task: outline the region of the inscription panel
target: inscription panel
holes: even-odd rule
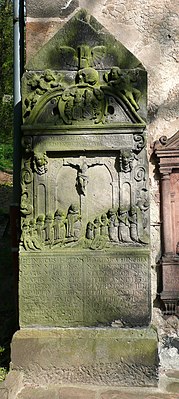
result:
[[[167,264],[163,264],[163,290],[166,291],[179,292],[179,266],[177,263],[176,265],[172,264],[171,265]]]
[[[138,326],[147,325],[150,320],[149,257],[147,253],[139,254],[141,253],[123,254],[115,253],[103,254],[98,251],[91,253],[76,253],[75,256],[66,252],[62,255],[57,254],[36,256],[20,255],[20,320],[21,326],[41,325],[46,326],[56,326],[60,327],[71,326],[79,326],[110,325],[113,321],[118,320],[125,326]]]
[[[113,149],[115,150],[122,149],[123,147],[131,149],[133,146],[133,135],[131,134],[99,134],[94,135],[94,134],[86,135],[84,134],[80,135],[68,134],[64,134],[66,135],[61,135],[57,137],[53,136],[47,138],[47,136],[34,137],[34,148],[36,148],[36,151],[41,151],[44,149],[48,151],[64,151],[69,150],[67,151],[100,150],[109,150]]]

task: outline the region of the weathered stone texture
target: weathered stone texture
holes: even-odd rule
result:
[[[27,11],[28,17],[36,18],[40,18],[65,17],[67,16],[75,10],[79,5],[79,1],[77,0],[51,0],[49,3],[49,0],[41,0],[37,2],[35,1],[37,0],[27,0]]]
[[[23,372],[21,371],[15,371],[15,370],[9,372],[5,380],[1,385],[2,387],[2,391],[0,386],[0,399],[15,399],[18,393],[19,392],[20,392],[23,387]]]
[[[127,253],[123,252],[123,257],[116,252],[103,254],[96,251],[90,254],[84,254],[84,252],[74,254],[62,253],[60,257],[56,254],[37,254],[24,257],[20,256],[20,326],[78,326],[108,325],[116,320],[120,320],[125,325],[134,326],[147,325],[150,321],[150,280],[148,266],[148,254],[139,252],[139,254],[136,249]]]
[[[108,390],[108,391],[101,394],[100,399],[137,399],[178,399],[179,397],[179,395],[175,394],[177,395],[171,394],[172,395],[166,394],[165,394],[162,392],[158,393],[154,392],[153,393],[147,392],[149,393],[133,392],[122,392],[114,390]]]
[[[95,13],[97,19],[119,40],[137,56],[149,72],[149,112],[151,113],[150,122],[154,122],[150,129],[150,134],[155,139],[159,130],[158,123],[162,123],[162,130],[168,118],[173,121],[172,126],[167,123],[165,131],[169,136],[174,132],[173,130],[177,116],[177,96],[178,72],[178,42],[178,1],[160,1],[156,3],[154,0],[145,3],[140,0],[136,0],[132,3],[128,0],[119,3],[119,1],[98,1],[90,3],[82,0],[79,6],[89,9],[92,14]],[[168,109],[171,105],[171,95],[173,99],[172,104],[172,116]]]
[[[179,320],[177,316],[171,316],[165,319],[162,316],[162,312],[158,309],[154,309],[154,313],[153,317],[155,325],[157,325],[158,332],[159,338],[159,354],[161,367],[161,371],[171,370],[167,372],[167,376],[172,378],[172,377],[176,379],[176,382],[179,378],[179,358],[178,354],[179,340]]]
[[[43,386],[50,384],[91,384],[101,386],[105,385],[114,386],[155,386],[157,383],[157,366],[158,362],[157,345],[157,333],[152,329],[120,329],[116,328],[100,329],[77,329],[22,329],[14,335],[11,348],[12,358],[12,370],[24,370],[24,384],[37,384]]]
[[[38,399],[70,399],[96,399],[96,392],[89,389],[72,387],[65,388],[65,387],[61,388],[58,386],[54,387],[49,386],[48,389],[44,388],[36,388],[36,389],[28,387],[23,389],[21,393],[18,395],[17,399],[33,399],[31,398]]]
[[[33,389],[35,388],[27,387],[29,388],[24,388],[21,393],[18,394],[17,399],[33,399],[31,398],[38,399],[51,399],[51,398],[55,399],[59,399],[59,394],[56,389],[50,388],[48,388],[48,390],[45,388],[39,388]]]
[[[48,389],[38,388],[34,388],[28,387],[23,389],[21,393],[17,397],[17,399],[62,399],[70,399],[68,398],[77,399],[137,399],[179,399],[179,394],[175,393],[171,394],[168,393],[158,392],[155,390],[150,391],[147,389],[142,391],[138,389],[133,388],[133,390],[129,389],[130,390],[114,389],[100,389],[100,390],[95,387],[93,391],[88,388],[78,387],[80,388],[70,387],[61,387],[57,386],[56,388],[48,387]]]
[[[59,29],[62,25],[63,27],[63,22],[59,20],[53,21],[45,20],[44,22],[41,18],[41,20],[33,21],[27,21],[26,26],[26,40],[28,44],[26,57],[26,61],[30,60],[32,56],[33,58],[34,52],[35,48],[35,52],[39,51],[42,46],[48,42]]]
[[[79,6],[85,8],[101,22],[111,33],[134,53],[141,61],[150,73],[149,80],[149,109],[150,121],[153,122],[151,128],[152,139],[154,139],[160,136],[161,129],[159,124],[163,118],[162,125],[165,123],[165,130],[168,135],[172,134],[176,124],[177,110],[178,58],[178,2],[169,0],[167,1],[161,1],[157,3],[153,0],[144,3],[140,0],[135,0],[132,3],[128,0],[121,3],[115,0],[107,1],[102,0],[92,1],[80,0]],[[43,11],[46,7],[45,1],[38,4],[42,6],[39,17],[43,17]],[[32,45],[30,39],[27,44],[28,51],[28,45]],[[32,15],[37,18],[37,13]],[[54,16],[58,18],[58,13]],[[38,50],[34,46],[34,51]],[[161,127],[163,131],[164,126]]]
[[[3,399],[8,399],[8,392],[5,388],[1,388],[0,386],[0,398]]]

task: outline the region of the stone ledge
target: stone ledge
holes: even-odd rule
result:
[[[81,386],[76,387],[72,386],[68,387],[52,386],[47,387],[49,388],[35,387],[30,387],[30,386],[23,389],[18,395],[15,399],[53,399],[102,399],[179,399],[179,394],[169,394],[161,392],[156,389],[138,389],[136,388],[125,389],[116,388],[118,389],[110,388],[102,388],[94,387],[91,389],[87,386],[83,387]]]
[[[15,333],[12,341],[11,350],[11,369],[18,371],[23,370],[25,383],[35,384],[45,386],[49,384],[81,384],[119,386],[156,386],[158,381],[158,358],[157,343],[158,345],[157,333],[152,328],[142,329],[94,328],[70,328],[66,329],[60,328],[48,329],[27,329],[25,328]]]
[[[160,368],[160,373],[159,388],[163,389],[165,392],[174,393],[179,393],[179,370],[172,370],[170,369],[166,371]]]

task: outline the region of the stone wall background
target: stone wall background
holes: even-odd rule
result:
[[[179,106],[179,5],[178,0],[132,0],[38,0],[27,0],[26,43],[26,56],[27,62],[80,8],[85,8],[112,34],[140,60],[148,72],[148,156],[150,163],[150,186],[151,208],[151,252],[152,286],[153,300],[155,299],[157,290],[156,264],[160,257],[161,250],[160,245],[160,218],[159,181],[156,162],[153,156],[153,142],[164,135],[170,138],[179,128],[178,114]]]

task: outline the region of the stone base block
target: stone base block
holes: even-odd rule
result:
[[[161,392],[154,388],[145,388],[147,389],[139,388],[104,388],[92,388],[94,389],[79,387],[77,388],[73,386],[69,387],[56,387],[49,387],[48,389],[42,388],[35,388],[27,387],[20,392],[16,399],[63,399],[179,399],[179,394],[172,394]]]
[[[24,384],[46,386],[50,384],[86,384],[94,386],[156,386],[158,381],[158,356],[157,345],[158,341],[156,332],[153,328],[141,329],[123,329],[112,327],[114,328],[73,328],[65,329],[61,328],[47,329],[22,329],[15,333],[12,341],[11,352],[11,370],[19,371],[23,371],[24,375]]]

